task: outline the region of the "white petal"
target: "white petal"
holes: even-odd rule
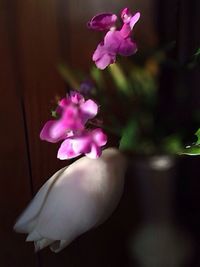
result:
[[[37,221],[38,216],[44,203],[49,191],[56,180],[67,167],[65,167],[54,174],[42,187],[38,192],[31,203],[29,205],[25,210],[21,216],[20,216],[15,225],[14,228],[15,231],[23,233],[28,233],[32,231]]]
[[[31,233],[27,236],[26,241],[28,242],[33,241],[37,241],[41,239],[42,239],[42,237],[37,231],[33,230],[34,231],[30,232]]]
[[[99,159],[91,159],[84,157],[78,160],[72,164],[60,174],[59,178],[54,183],[47,197],[39,216],[35,230],[43,237],[54,240],[65,240],[66,244],[70,243],[74,238],[95,226],[103,222],[112,212],[118,203],[122,193],[124,181],[125,163],[124,159],[117,149],[106,149]]]
[[[51,240],[43,238],[44,239],[42,239],[38,241],[34,242],[35,248],[35,252],[36,252],[54,243],[56,241],[52,240]]]
[[[57,241],[53,243],[50,247],[51,250],[56,253],[60,252],[60,251],[66,247],[69,243],[67,240],[59,240],[61,241]]]

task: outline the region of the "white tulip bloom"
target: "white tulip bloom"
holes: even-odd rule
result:
[[[84,156],[69,166],[62,169],[55,173],[42,187],[36,195],[33,200],[18,220],[14,227],[14,230],[21,233],[28,233],[26,241],[34,241],[36,251],[48,246],[55,252],[59,252],[77,237],[92,228],[97,226],[105,221],[109,217],[116,207],[119,201],[123,191],[124,181],[124,177],[126,168],[125,159],[117,149],[110,148],[103,151],[102,156],[97,159],[91,159]]]

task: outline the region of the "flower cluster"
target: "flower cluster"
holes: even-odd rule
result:
[[[40,134],[40,138],[49,142],[55,143],[61,141],[63,141],[58,151],[58,158],[62,160],[76,157],[82,154],[84,154],[91,158],[98,158],[101,154],[101,147],[105,145],[107,141],[107,137],[100,128],[93,129],[91,130],[87,129],[87,123],[97,115],[98,111],[98,105],[94,101],[90,99],[86,100],[83,95],[76,91],[71,91],[69,95],[59,101],[58,106],[55,111],[56,119],[48,121],[44,126]]]
[[[55,173],[42,187],[36,195],[31,203],[16,223],[14,227],[15,231],[28,234],[26,241],[33,241],[35,246],[35,252],[49,246],[52,251],[58,252],[68,245],[81,234],[103,223],[112,213],[118,204],[123,192],[126,167],[126,159],[119,149],[112,148],[108,148],[101,151],[102,147],[107,144],[107,137],[104,133],[101,128],[91,128],[95,125],[99,125],[98,120],[95,118],[99,111],[97,103],[90,99],[92,85],[87,82],[81,84],[78,91],[73,90],[58,102],[58,106],[52,114],[54,118],[46,122],[40,133],[40,139],[53,143],[62,142],[58,151],[57,157],[62,160],[76,157],[82,154],[87,156],[79,159]],[[100,43],[95,52],[93,57],[98,68],[103,69],[110,64],[115,62],[116,55],[119,54],[127,56],[136,52],[136,44],[131,40],[130,35],[132,28],[139,18],[139,12],[133,17],[127,8],[122,11],[121,16],[123,23],[121,30],[114,30],[114,25],[117,19],[116,15],[112,14],[103,14],[95,16],[88,25],[91,29],[104,30],[108,30],[103,42]],[[105,95],[108,101],[108,94]],[[88,96],[86,100],[84,96]]]
[[[40,138],[49,142],[55,143],[61,141],[63,141],[58,151],[57,157],[62,160],[76,157],[82,154],[84,154],[91,158],[98,158],[101,154],[101,149],[107,142],[107,137],[103,132],[101,128],[89,129],[87,126],[98,113],[98,105],[91,99],[85,100],[81,92],[88,91],[89,87],[83,88],[80,87],[80,91],[72,91],[65,98],[61,99],[55,112],[56,119],[48,121],[44,126],[40,134]],[[134,15],[131,14],[128,8],[125,8],[121,13],[121,17],[123,24],[121,29],[117,29],[115,25],[118,19],[116,15],[111,13],[105,13],[99,14],[92,18],[88,23],[88,28],[100,31],[107,31],[103,41],[98,46],[93,55],[93,60],[95,61],[97,68],[104,69],[108,66],[116,61],[117,54],[125,56],[129,56],[133,54],[137,51],[136,43],[131,38],[131,33],[135,23],[139,20],[140,16],[139,12]]]
[[[88,23],[88,28],[99,31],[108,31],[105,36],[103,41],[98,45],[93,55],[93,60],[99,69],[105,69],[109,65],[115,62],[117,54],[124,56],[129,56],[133,54],[137,51],[137,46],[135,42],[130,37],[132,29],[141,16],[139,12],[134,15],[131,14],[128,8],[125,8],[121,13],[121,18],[123,22],[121,29],[116,29],[115,24],[117,20],[117,15],[110,13],[105,13],[97,15],[91,19]]]

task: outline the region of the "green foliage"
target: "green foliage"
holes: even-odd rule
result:
[[[196,131],[195,135],[197,136],[197,140],[196,143],[195,143],[190,146],[188,146],[179,153],[182,154],[193,156],[197,156],[200,155],[200,128]]]
[[[114,84],[117,89],[123,93],[129,97],[132,91],[130,88],[129,80],[127,78],[124,72],[122,66],[121,68],[120,64],[115,63],[117,64],[113,64],[108,67],[108,71],[109,71],[113,80]]]
[[[123,151],[134,151],[135,148],[138,140],[137,139],[137,133],[138,129],[137,124],[135,120],[130,120],[123,130],[122,135],[120,142],[119,149]]]
[[[120,58],[117,63],[110,65],[107,69],[103,71],[93,66],[87,75],[83,72],[79,70],[74,70],[65,64],[59,64],[59,70],[66,83],[72,88],[78,89],[85,78],[90,79],[94,86],[89,96],[95,99],[100,107],[100,119],[104,120],[102,126],[107,134],[113,135],[120,139],[120,143],[119,148],[124,151],[133,152],[139,154],[149,154],[162,153],[175,154],[200,155],[200,129],[196,132],[197,140],[193,145],[184,148],[183,141],[189,136],[184,126],[178,129],[175,127],[176,131],[173,132],[173,126],[175,122],[170,117],[170,128],[166,118],[162,120],[158,121],[159,87],[160,75],[162,64],[176,71],[177,75],[181,69],[180,64],[166,57],[166,53],[171,46],[164,49],[159,49],[147,54],[134,55],[134,60]],[[187,97],[184,85],[178,82],[174,94],[178,100],[178,91],[183,98],[184,91]],[[192,64],[197,64],[200,60],[200,47],[193,56]],[[178,102],[181,105],[176,108],[181,108],[182,100]]]
[[[77,78],[77,76],[75,76],[72,70],[65,64],[61,63],[58,67],[58,69],[60,73],[63,78],[70,86],[70,87],[76,89],[74,88],[79,88],[80,84],[80,83]]]
[[[107,88],[106,87],[106,83],[104,78],[103,73],[102,71],[95,67],[92,67],[90,73],[91,77],[95,82],[98,88],[103,89]]]
[[[193,146],[188,146],[183,150],[180,152],[178,153],[180,154],[184,154],[182,155],[186,154],[184,155],[196,156],[200,155],[200,145],[191,145]]]
[[[200,127],[196,132],[195,134],[197,137],[196,145],[200,145]]]
[[[176,134],[175,134],[168,136],[163,140],[162,145],[162,149],[165,153],[170,154],[175,154],[179,153],[182,149],[183,145],[182,144],[180,135]]]

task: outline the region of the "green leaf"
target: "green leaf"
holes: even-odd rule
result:
[[[66,82],[73,88],[74,88],[78,89],[80,85],[80,84],[77,78],[74,74],[72,70],[67,65],[62,63],[63,64],[59,64],[58,69],[61,75]]]
[[[188,146],[181,152],[180,153],[180,154],[184,154],[193,156],[200,155],[200,128],[196,131],[195,135],[197,136],[197,140],[196,143],[192,144],[194,145]]]
[[[187,155],[194,156],[200,155],[200,145],[194,145],[192,146],[188,146],[181,152],[178,154],[183,154]]]
[[[104,77],[102,73],[102,71],[101,71],[97,68],[96,67],[92,67],[90,73],[91,76],[96,83],[98,87],[102,89],[102,88],[105,89],[106,87],[106,85]]]
[[[120,64],[115,63],[115,64],[110,65],[108,68],[109,73],[110,73],[113,80],[117,89],[121,92],[125,94],[126,95],[130,96],[132,94],[132,90],[130,90],[130,87],[129,82]]]
[[[119,149],[123,151],[132,151],[135,147],[137,143],[137,138],[138,128],[137,124],[135,120],[131,120],[124,129],[123,131],[121,141],[120,139]]]
[[[140,67],[136,66],[135,68],[130,71],[130,77],[135,93],[139,96],[142,101],[147,103],[153,106],[156,101],[157,93],[157,82],[155,77],[148,71],[142,67]]]
[[[162,147],[165,152],[171,154],[175,154],[179,153],[182,149],[183,148],[180,136],[176,134],[172,134],[174,135],[171,135],[165,138],[163,141]]]
[[[196,131],[195,135],[197,136],[197,140],[196,145],[200,145],[200,128]]]

